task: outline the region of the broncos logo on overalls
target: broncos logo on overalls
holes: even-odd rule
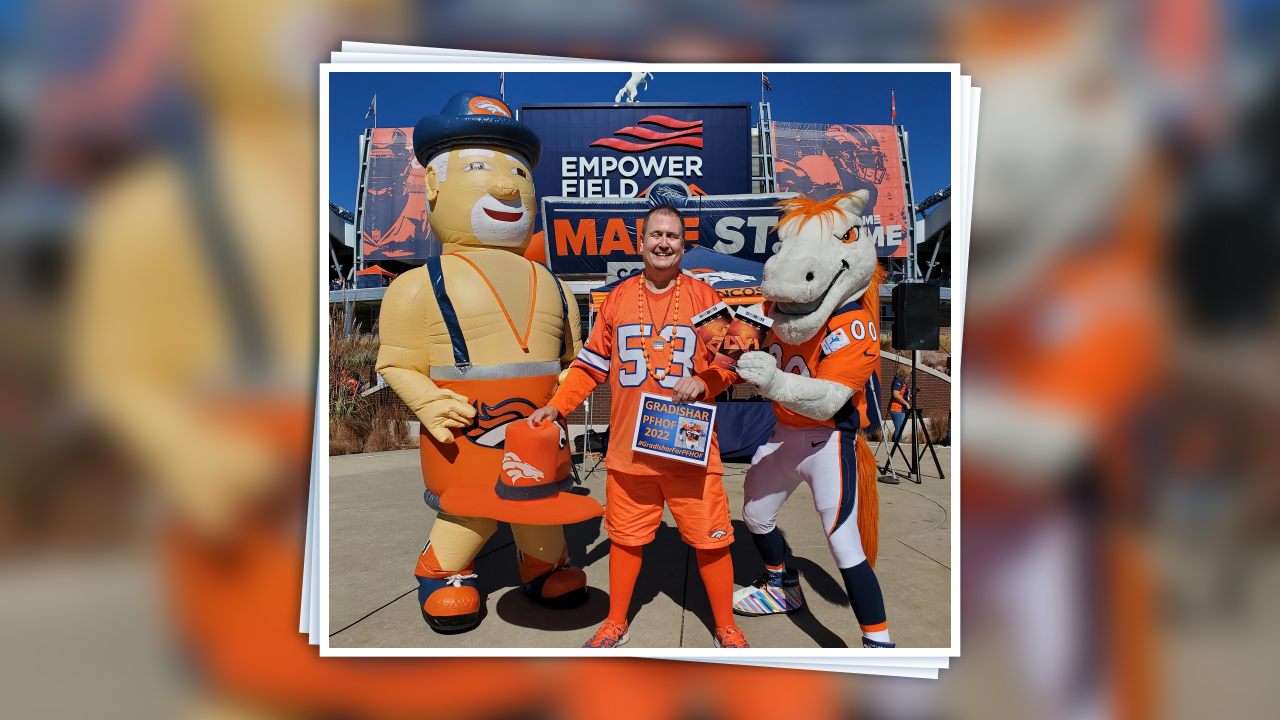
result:
[[[473,425],[465,431],[465,437],[473,443],[486,447],[504,448],[506,430],[509,423],[529,417],[537,407],[532,401],[524,398],[512,398],[491,406],[478,400],[472,403],[477,412]]]

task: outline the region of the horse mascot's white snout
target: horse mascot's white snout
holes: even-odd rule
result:
[[[862,213],[869,199],[869,192],[861,190],[822,201],[800,197],[782,202],[787,213],[777,227],[781,248],[764,266],[761,292],[770,304],[767,311],[773,321],[770,352],[748,352],[740,358],[736,370],[743,379],[759,387],[762,394],[792,412],[820,421],[830,420],[855,398],[855,390],[846,384],[811,376],[809,367],[784,365],[783,346],[803,346],[827,328],[834,314],[866,296],[861,305],[871,315],[870,322],[845,329],[844,343],[859,338],[859,330],[878,338],[878,289],[881,275],[873,242],[863,226]],[[878,541],[878,495],[875,458],[861,434],[856,440],[858,509],[857,522],[865,554],[874,567]],[[839,337],[829,334],[823,342],[840,342]],[[878,341],[873,349],[878,359]]]

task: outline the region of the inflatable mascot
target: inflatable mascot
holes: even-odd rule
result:
[[[424,620],[437,632],[463,631],[479,624],[480,600],[473,559],[501,521],[511,523],[522,583],[528,596],[551,607],[570,607],[586,600],[585,573],[569,563],[561,524],[583,521],[604,513],[597,500],[564,492],[572,482],[564,426],[558,427],[558,466],[539,473],[522,473],[525,464],[504,457],[508,428],[549,402],[561,372],[576,356],[580,343],[580,320],[571,294],[548,269],[522,257],[534,231],[535,206],[531,172],[541,157],[541,142],[531,129],[515,120],[503,102],[472,93],[460,93],[448,101],[440,114],[421,118],[413,133],[414,154],[425,171],[425,194],[435,235],[443,244],[443,254],[400,276],[390,285],[382,304],[378,371],[421,421],[421,460],[427,504],[439,511],[415,570]]]
[[[861,213],[868,200],[868,191],[861,190],[819,202],[801,197],[783,202],[787,212],[778,225],[781,250],[765,264],[761,289],[766,299],[765,310],[773,321],[768,352],[746,352],[738,362],[737,373],[771,399],[779,422],[769,441],[757,450],[746,479],[743,518],[767,566],[755,583],[735,593],[735,612],[754,616],[799,610],[803,602],[797,572],[784,567],[785,546],[775,521],[781,506],[802,480],[810,485],[831,551],[843,576],[852,606],[862,630],[864,647],[891,647],[880,586],[873,570],[878,544],[878,495],[874,455],[858,430],[879,426],[878,266],[874,244],[862,228]]]

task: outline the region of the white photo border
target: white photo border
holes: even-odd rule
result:
[[[951,317],[963,320],[972,199],[973,149],[970,139],[976,137],[977,105],[969,103],[970,78],[963,77],[958,63],[898,64],[827,63],[815,64],[762,63],[734,64],[584,62],[580,63],[514,62],[507,63],[481,62],[320,64],[319,73],[318,248],[322,258],[327,256],[329,183],[329,76],[334,73],[490,73],[501,71],[516,73],[613,73],[642,67],[652,72],[763,73],[948,73],[951,77],[950,128],[950,177],[953,196],[961,189],[963,202],[953,203],[953,226],[962,229],[952,234],[953,280]],[[878,649],[850,648],[771,648],[721,649],[710,659],[705,648],[617,648],[609,650],[606,657],[656,658],[745,664],[842,662],[849,665],[898,665],[919,668],[918,660],[929,659],[932,667],[947,666],[947,658],[960,656],[960,438],[958,422],[953,424],[950,463],[951,495],[951,643],[950,647]],[[327,404],[316,403],[327,412],[316,417],[316,466],[311,474],[317,486],[316,525],[318,532],[313,549],[318,550],[318,577],[312,577],[311,587],[319,589],[318,618],[312,617],[312,627],[318,626],[320,655],[326,657],[530,657],[604,658],[600,650],[579,648],[332,648],[329,643],[329,544],[330,532]],[[328,264],[318,262],[317,361],[328,367]],[[953,417],[959,417],[962,325],[953,323],[952,400]],[[327,373],[318,373],[317,392],[327,398]],[[965,137],[962,118],[973,123]]]

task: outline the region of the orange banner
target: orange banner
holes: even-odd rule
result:
[[[908,235],[911,221],[907,208],[900,153],[894,126],[872,125],[834,125],[774,122],[773,127],[773,150],[779,192],[797,192],[818,201],[837,195],[866,188],[870,193],[870,200],[864,212],[864,220],[875,241],[879,257],[905,257],[908,253]]]

